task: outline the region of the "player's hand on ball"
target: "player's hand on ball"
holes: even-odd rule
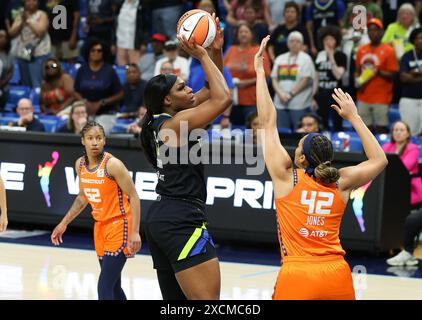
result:
[[[199,60],[201,60],[204,56],[208,55],[206,49],[201,46],[196,44],[195,41],[193,34],[191,38],[189,41],[183,36],[178,35],[179,44],[183,50],[192,56]]]
[[[214,12],[212,15],[212,17],[216,23],[217,29],[215,38],[213,42],[210,46],[211,49],[216,50],[220,50],[223,48],[224,42],[224,29],[221,29],[220,26],[220,22],[218,16],[217,18]]]

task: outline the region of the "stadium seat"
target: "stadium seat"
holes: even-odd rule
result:
[[[79,39],[86,39],[87,35],[83,30],[83,27],[86,21],[86,17],[82,16],[80,20],[79,29],[78,31]]]
[[[86,0],[79,0],[80,6],[80,13],[81,17],[86,17],[88,12],[88,4]]]
[[[124,123],[118,123],[116,122],[113,127],[112,129],[112,133],[127,133],[127,129],[129,125],[130,124]]]
[[[123,66],[114,66],[114,70],[115,69],[118,76],[122,85],[126,83],[126,68]]]
[[[285,133],[289,134],[287,133],[292,133],[292,130],[289,128],[278,128],[278,132],[281,133]]]
[[[28,98],[29,100],[30,96],[31,88],[26,86],[10,86],[9,93],[9,97],[7,103],[16,106],[19,100],[23,98]]]
[[[46,132],[50,132],[51,133],[55,132],[59,122],[60,118],[59,118],[55,116],[39,116],[38,118],[39,120],[45,127]]]
[[[357,133],[353,131],[349,131],[345,132],[336,132],[331,135],[331,140],[333,144],[335,151],[345,151],[360,152],[364,149],[363,148],[361,141]],[[349,140],[349,146],[348,150],[344,150],[344,144],[345,140]]]
[[[390,142],[390,134],[377,134],[375,135],[377,140],[381,146],[386,143],[389,142]]]
[[[19,67],[17,62],[14,63],[13,75],[12,79],[9,82],[9,84],[14,85],[20,85],[21,80],[20,71]]]
[[[389,125],[391,126],[392,125],[397,121],[399,121],[401,118],[399,110],[394,108],[390,108],[388,114]]]
[[[0,117],[0,125],[7,125],[11,122],[17,122],[19,119],[19,117],[16,113],[15,115],[5,116]]]
[[[62,63],[62,67],[65,72],[66,73],[70,75],[73,79],[75,79],[77,71],[80,68],[81,64],[79,63],[74,64],[70,63]]]
[[[411,141],[413,143],[417,144],[419,146],[420,150],[419,158],[419,162],[422,163],[422,136],[412,136]]]

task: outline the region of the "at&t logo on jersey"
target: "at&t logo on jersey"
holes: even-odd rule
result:
[[[328,231],[318,230],[314,230],[310,232],[307,228],[302,228],[299,230],[299,234],[304,237],[306,238],[310,237],[317,238],[322,238],[327,236],[328,235]]]

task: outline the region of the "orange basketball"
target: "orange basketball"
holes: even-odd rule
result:
[[[193,37],[196,44],[200,45],[205,48],[209,46],[214,40],[216,33],[216,25],[214,21],[209,13],[203,10],[198,9],[194,9],[187,12],[181,16],[178,22],[177,27],[177,34],[184,37],[189,40]]]

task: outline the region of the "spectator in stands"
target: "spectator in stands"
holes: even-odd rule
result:
[[[24,1],[22,0],[10,0],[10,2],[8,3],[5,15],[5,20],[6,30],[10,35],[10,30],[16,18],[21,15],[21,14],[24,10]]]
[[[166,61],[170,61],[172,63],[174,71],[173,71],[175,75],[180,76],[183,80],[187,81],[189,77],[189,64],[188,59],[180,56],[178,52],[178,42],[175,40],[170,40],[165,43],[164,48],[164,57],[157,61],[155,68],[154,75],[160,74],[161,64]]]
[[[395,22],[397,16],[397,12],[401,5],[405,3],[410,3],[415,7],[418,18],[419,16],[419,21],[422,21],[422,0],[397,0],[393,1],[389,0],[378,0],[377,2],[379,3],[382,9],[383,13],[383,21],[384,25],[388,25],[391,23]]]
[[[306,53],[301,50],[303,43],[303,35],[297,31],[289,33],[288,40],[288,44],[289,52],[280,55],[275,59],[271,75],[273,88],[275,89],[274,103],[277,109],[277,126],[280,128],[287,128],[295,130],[302,115],[309,112],[312,101],[313,84],[312,80],[315,76],[315,68],[311,57]]]
[[[319,37],[318,36],[318,32],[320,28],[329,25],[335,25],[341,28],[343,23],[342,21],[345,11],[345,5],[343,0],[338,0],[334,1],[328,0],[312,0],[310,5],[306,9],[305,15],[306,25],[307,28],[311,46],[311,54],[316,56],[319,50],[317,41]]]
[[[56,130],[57,133],[68,133],[80,135],[82,129],[88,120],[88,115],[85,101],[80,100],[73,103],[71,106],[70,114],[69,115],[68,122],[63,125]]]
[[[116,45],[117,47],[117,53],[116,60],[117,64],[123,66],[132,63],[138,63],[140,58],[140,49],[142,44],[144,43],[147,32],[147,27],[143,16],[145,11],[142,5],[144,1],[142,0],[124,0],[122,4],[118,9],[116,37],[117,41]]]
[[[93,38],[86,41],[83,53],[86,63],[81,66],[78,70],[75,78],[75,82],[74,86],[76,99],[81,100],[87,99],[86,105],[89,116],[96,117],[96,121],[103,125],[104,129],[106,130],[106,134],[110,133],[115,121],[115,115],[119,110],[119,104],[123,97],[123,90],[118,76],[112,65],[106,62],[110,60],[111,53],[109,48],[103,41]]]
[[[38,119],[34,114],[34,108],[30,99],[25,98],[21,98],[18,103],[16,110],[19,116],[19,120],[11,125],[14,126],[25,127],[27,131],[37,131],[44,132],[45,130],[44,126]]]
[[[13,76],[13,59],[9,52],[10,50],[10,40],[8,35],[5,30],[0,30],[0,112],[2,112],[8,100],[9,92],[9,82]]]
[[[346,55],[338,49],[342,37],[340,28],[335,26],[325,26],[320,31],[320,40],[324,49],[318,53],[315,63],[316,67],[317,75],[315,79],[317,84],[313,87],[317,90],[314,96],[315,101],[318,107],[317,111],[322,120],[324,127],[328,129],[329,127],[329,120],[331,116],[333,124],[333,131],[343,131],[343,118],[330,106],[336,103],[332,97],[333,89],[341,87],[341,80],[345,72],[345,68],[347,67]]]
[[[228,7],[228,13],[226,18],[227,26],[229,34],[228,43],[232,45],[232,42],[237,40],[236,39],[237,30],[242,24],[246,23],[246,19],[245,12],[247,7],[252,6],[256,9],[256,21],[262,23],[266,24],[268,27],[271,23],[271,18],[268,11],[266,1],[264,0],[233,0],[229,3],[227,3]]]
[[[383,19],[383,15],[381,7],[374,1],[370,0],[359,0],[361,1],[357,1],[349,2],[346,11],[344,19],[344,28],[347,29],[351,27],[353,27],[353,21],[355,17],[354,8],[357,6],[361,6],[365,7],[367,16],[367,20],[369,20],[373,18],[376,18],[382,21]]]
[[[140,59],[139,63],[141,74],[142,79],[148,81],[154,76],[155,69],[157,61],[158,61],[164,57],[163,51],[165,42],[167,41],[167,37],[161,34],[156,33],[152,35],[151,39],[152,51],[154,52],[144,54]]]
[[[123,113],[136,114],[138,110],[143,104],[144,91],[147,81],[141,79],[141,74],[138,65],[133,63],[126,66],[126,76],[127,82],[123,85],[124,96],[123,103],[123,107],[121,110]]]
[[[313,113],[308,113],[303,115],[300,119],[296,132],[301,133],[307,133],[305,134],[312,133],[320,133],[322,132],[321,125],[321,118],[317,115]]]
[[[419,174],[419,166],[418,162],[420,153],[419,146],[410,142],[411,136],[409,125],[402,121],[398,121],[391,127],[391,142],[383,145],[383,150],[387,153],[394,153],[399,155],[403,163],[411,175],[411,197],[410,202],[413,210],[421,207],[422,203],[422,180]],[[406,218],[405,227],[404,250],[394,257],[387,260],[388,265],[414,265],[418,264],[418,261],[412,254],[415,247],[415,238],[420,232],[422,228],[422,210],[414,211]]]
[[[134,137],[139,137],[140,134],[142,130],[142,121],[144,117],[147,112],[147,108],[143,106],[140,106],[138,110],[138,116],[135,122],[129,125],[127,131],[128,133],[132,133],[136,136]]]
[[[259,51],[259,46],[255,44],[254,40],[253,31],[245,22],[239,26],[237,34],[237,40],[238,44],[232,46],[228,49],[224,58],[224,64],[228,67],[233,79],[235,87],[233,91],[233,107],[230,116],[230,122],[235,125],[239,125],[244,126],[247,118],[251,113],[256,112],[256,73],[254,69],[254,55]],[[270,62],[266,51],[264,54],[264,62],[268,77],[270,74]]]
[[[390,44],[395,50],[397,59],[400,60],[403,54],[411,50],[413,46],[409,41],[409,36],[412,30],[419,26],[419,22],[413,5],[409,3],[404,3],[400,8],[397,14],[397,21],[388,25],[387,30],[386,30],[381,42]]]
[[[205,86],[205,74],[201,64],[197,59],[193,58],[190,65],[190,71],[189,76],[188,85],[193,91],[195,93],[197,92]],[[233,92],[234,86],[233,79],[227,66],[223,66],[223,74],[226,81],[227,85],[231,92]],[[223,114],[220,120],[220,125],[222,129],[230,127],[230,118],[231,108],[228,108]]]
[[[386,133],[388,130],[388,114],[389,106],[392,100],[393,90],[393,78],[398,69],[396,57],[392,47],[381,42],[384,28],[382,22],[375,18],[368,21],[368,34],[371,42],[358,48],[356,59],[356,77],[355,84],[357,88],[358,112],[365,124],[374,131],[380,133]]]
[[[244,14],[246,23],[250,26],[253,31],[255,37],[255,41],[256,43],[260,43],[263,38],[269,34],[268,26],[263,22],[258,21],[256,17],[257,12],[254,6],[250,5],[245,8],[245,10]]]
[[[267,9],[269,12],[269,16],[271,17],[271,21],[269,26],[269,30],[272,31],[279,25],[281,25],[285,24],[285,9],[287,5],[287,3],[292,2],[293,2],[299,5],[298,6],[299,15],[300,17],[300,13],[305,4],[305,0],[282,1],[278,0],[266,0],[267,4]]]
[[[298,4],[292,1],[290,1],[285,3],[283,19],[284,23],[280,24],[272,31],[269,43],[268,52],[271,58],[272,62],[274,62],[275,58],[281,54],[288,52],[289,50],[287,46],[287,39],[289,34],[294,31],[299,31],[303,35],[304,39],[304,43],[303,50],[307,52],[309,45],[309,39],[308,34],[305,27],[300,24],[300,8]]]
[[[401,98],[399,102],[400,115],[402,120],[409,124],[410,130],[412,135],[418,135],[422,133],[422,27],[414,29],[410,35],[409,40],[414,46],[412,50],[404,54],[400,63],[400,79],[402,87]]]
[[[184,0],[168,0],[162,1],[151,1],[152,17],[154,32],[166,35],[170,39],[176,37],[176,29],[177,23],[179,19],[183,13],[184,7]]]
[[[366,26],[364,26],[360,29],[356,28],[352,25],[346,30],[343,29],[342,45],[342,52],[346,54],[347,60],[347,64],[345,73],[342,79],[342,84],[344,91],[350,94],[354,100],[356,100],[355,75],[355,65],[357,49],[361,46],[369,43],[370,41],[367,32]],[[353,19],[357,14],[350,18]]]
[[[50,58],[43,64],[43,81],[41,87],[39,99],[40,107],[43,113],[56,115],[61,111],[71,105],[74,100],[74,82],[71,76],[65,73],[64,72],[60,63],[56,58]]]
[[[253,140],[253,144],[256,145],[258,141],[258,129],[260,128],[259,121],[258,113],[256,112],[252,112],[248,117],[246,121],[246,129],[248,129],[252,130]]]
[[[101,39],[107,46],[112,47],[115,29],[114,27],[117,8],[117,3],[113,0],[87,0],[88,4],[88,13],[84,30],[90,38],[93,37]]]
[[[164,61],[161,65],[160,70],[160,74],[174,74],[174,68],[172,62],[168,61]]]
[[[80,10],[79,1],[71,0],[47,0],[47,11],[50,23],[49,32],[52,45],[51,49],[52,56],[59,60],[66,61],[72,63],[76,63],[79,54],[78,41],[78,37],[80,21]],[[54,26],[55,19],[58,19],[58,14],[63,14],[62,11],[56,12],[52,12],[57,5],[63,5],[66,9],[66,23],[65,28],[58,28]],[[64,21],[58,20],[62,23]]]
[[[25,5],[24,10],[15,20],[9,32],[12,37],[16,37],[16,54],[20,71],[22,84],[31,87],[36,88],[40,87],[42,78],[42,65],[49,57],[51,49],[50,37],[48,33],[48,17],[46,13],[38,9],[38,0],[25,0]]]

